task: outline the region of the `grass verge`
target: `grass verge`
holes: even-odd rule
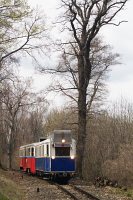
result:
[[[113,193],[114,193],[121,196],[130,197],[132,200],[133,198],[133,189],[129,189],[121,188],[123,189],[115,188],[113,189]]]
[[[1,172],[3,171],[0,171],[0,200],[22,200],[24,195],[22,191],[16,183],[12,180],[6,176],[5,176],[4,172],[3,175]]]
[[[0,193],[0,200],[9,200],[9,199]]]

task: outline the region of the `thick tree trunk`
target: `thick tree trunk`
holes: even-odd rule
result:
[[[9,165],[8,167],[10,171],[12,168],[12,134],[9,141],[8,155],[8,159]]]
[[[15,134],[14,121],[13,124],[11,128],[11,130],[9,142],[9,150],[8,154],[9,164],[9,170],[13,169],[12,168],[12,157],[14,145],[14,132]]]
[[[79,93],[79,97],[78,106],[79,110],[78,117],[78,124],[79,122],[78,130],[78,134],[77,151],[77,169],[78,173],[81,178],[83,177],[83,168],[82,170],[84,155],[83,157],[85,148],[86,132],[86,90],[81,90]]]
[[[83,167],[84,152],[85,148],[86,132],[86,93],[87,87],[86,83],[84,67],[84,62],[83,55],[81,52],[81,56],[80,56],[78,61],[79,79],[79,89],[78,106],[78,133],[77,150],[77,171],[80,177],[83,177],[83,171],[82,167]]]
[[[13,169],[12,168],[12,153],[10,151],[8,157],[9,155],[9,170]]]
[[[79,82],[79,89],[78,106],[78,134],[77,151],[77,169],[79,176],[83,178],[83,162],[85,149],[86,137],[87,133],[86,132],[86,125],[87,111],[86,98],[87,88],[89,83],[91,71],[91,64],[89,58],[89,46],[88,48],[85,52],[83,51],[80,52],[80,55],[78,61]]]

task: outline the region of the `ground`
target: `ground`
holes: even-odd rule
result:
[[[49,184],[46,180],[43,180],[32,176],[28,176],[19,172],[8,171],[4,171],[0,169],[0,200],[39,200],[43,199],[48,200],[69,200],[70,198],[65,194],[61,191],[54,185]],[[116,189],[108,187],[106,188],[97,188],[89,183],[81,181],[80,179],[75,178],[70,182],[75,184],[80,185],[90,192],[95,194],[100,197],[101,200],[107,200],[111,199],[116,200],[132,200],[133,198],[133,190],[129,190],[125,191],[121,189],[121,190]]]
[[[72,178],[71,183],[79,186],[79,184],[81,188],[95,196],[102,200],[133,200],[133,188],[121,187],[121,189],[119,188],[112,187],[108,186],[104,187],[97,187],[93,184],[90,182],[85,181],[81,180],[78,178],[74,179],[73,180]]]

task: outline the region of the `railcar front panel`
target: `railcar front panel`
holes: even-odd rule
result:
[[[75,159],[67,158],[63,157],[65,158],[61,157],[60,158],[58,157],[54,158],[56,159],[51,159],[51,171],[55,172],[53,171],[60,172],[74,172],[75,170]]]

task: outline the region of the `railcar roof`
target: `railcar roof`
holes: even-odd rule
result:
[[[20,146],[20,148],[31,147],[31,146],[35,146],[40,142],[36,142],[36,143],[27,144],[27,145]]]
[[[45,143],[50,141],[49,137],[48,139],[44,140],[40,142],[38,142],[36,146],[38,145],[45,144]]]
[[[72,135],[72,131],[70,130],[55,130],[53,131],[48,134],[48,138],[50,138],[54,137],[54,135],[58,134],[62,134],[62,133],[66,134],[70,134],[71,133]]]
[[[73,131],[69,130],[55,130],[51,132],[47,135],[50,136],[56,133],[71,133]]]
[[[28,147],[32,147],[40,145],[46,142],[49,142],[49,139],[46,139],[46,140],[39,142],[29,144],[21,146],[20,145],[20,149]]]
[[[68,134],[66,133],[70,134],[71,132],[71,130],[55,130],[50,133],[49,134],[47,137],[47,139],[40,142],[33,143],[21,146],[20,145],[20,149],[27,147],[37,146],[43,144],[47,142],[49,142],[50,139],[53,138],[54,134],[59,133],[59,134],[62,133]]]

